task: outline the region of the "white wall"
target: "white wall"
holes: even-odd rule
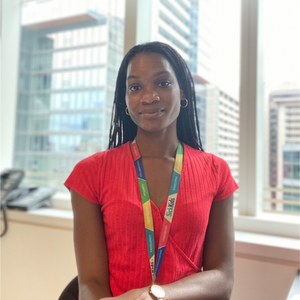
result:
[[[1,290],[0,299],[5,300],[21,299],[24,300],[52,300],[57,299],[64,288],[77,274],[73,244],[73,238],[72,229],[58,226],[39,225],[28,223],[24,223],[17,221],[9,221],[9,226],[7,234],[1,240]]]
[[[8,210],[9,222],[9,228],[7,233],[1,240],[1,270],[2,274],[1,283],[2,288],[0,298],[4,300],[20,299],[25,300],[50,300],[57,299],[66,285],[77,273],[73,247],[72,226],[72,212],[54,210],[51,217],[47,214],[53,211],[45,209],[27,214],[22,212]],[[267,236],[237,232],[236,236],[235,283],[231,300],[286,300],[290,289],[299,267],[299,248],[297,243],[289,249],[286,242],[292,239],[280,240],[279,245],[271,244],[277,240],[270,236],[269,246],[265,244]],[[56,217],[60,213],[69,217]]]
[[[297,273],[297,267],[282,263],[271,261],[263,260],[258,257],[254,258],[241,258],[236,256],[235,261],[235,283],[232,295],[231,300],[271,300],[286,300],[293,282]]]

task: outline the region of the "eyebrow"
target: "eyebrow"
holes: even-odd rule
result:
[[[156,73],[155,72],[154,77],[158,77],[158,76],[166,74],[166,75],[170,75],[171,73],[168,71],[161,71]],[[138,79],[139,77],[140,76],[131,75],[127,77],[127,80],[132,79]]]

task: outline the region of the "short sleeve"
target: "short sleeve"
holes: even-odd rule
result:
[[[99,204],[99,194],[100,184],[99,179],[100,161],[101,161],[99,153],[95,154],[78,162],[64,184],[69,190],[72,189],[88,200],[94,203]]]
[[[220,157],[214,156],[214,164],[216,173],[216,177],[217,189],[214,199],[214,201],[219,201],[224,199],[228,197],[234,193],[238,188],[237,184],[232,176],[230,169],[226,161]]]

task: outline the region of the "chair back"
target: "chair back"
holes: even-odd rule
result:
[[[68,285],[67,285],[58,299],[59,300],[78,300],[79,296],[78,275],[75,278],[70,281]]]

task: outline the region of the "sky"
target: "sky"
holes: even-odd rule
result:
[[[300,0],[264,0],[263,10],[261,16],[261,27],[263,55],[263,75],[265,83],[270,87],[274,88],[288,82],[292,82],[300,86]],[[240,40],[240,34],[241,0],[210,0],[211,6],[213,41],[213,80],[219,87],[232,96],[237,97],[239,92]]]
[[[210,6],[212,41],[213,48],[212,49],[212,79],[213,83],[219,86],[220,88],[231,96],[237,99],[239,91],[239,81],[240,51],[240,21],[241,13],[240,15],[241,0],[209,0],[211,5]]]
[[[300,0],[265,0],[265,14],[264,31],[263,48],[265,53],[264,60],[264,74],[266,82],[270,85],[274,86],[289,82],[297,83],[300,88]]]

